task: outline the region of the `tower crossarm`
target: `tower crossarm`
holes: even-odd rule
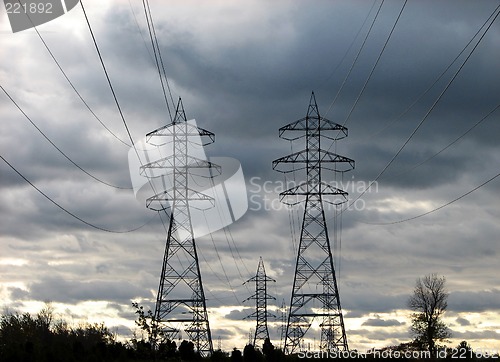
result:
[[[150,162],[145,164],[140,167],[140,174],[146,176],[150,178],[159,177],[163,175],[147,175],[147,169],[192,169],[196,168],[198,169],[202,168],[211,169],[215,170],[215,175],[217,175],[221,173],[221,166],[206,160],[201,159],[193,156],[187,155],[186,158],[186,163],[179,165],[178,160],[173,154],[155,161]],[[212,178],[214,174],[212,171]]]
[[[261,317],[262,312],[256,313],[258,312],[254,312],[242,318],[245,319],[243,320],[259,317]],[[275,315],[271,313],[266,310],[265,312],[265,316],[268,317],[276,318],[276,316]],[[249,297],[247,300],[250,299]]]
[[[329,120],[325,118],[320,117],[319,123],[319,127],[318,127],[321,131],[321,136],[333,140],[339,140],[348,136],[348,129],[345,127]],[[286,135],[291,131],[300,131],[304,132],[309,130],[307,123],[311,119],[318,118],[313,116],[308,116],[284,126],[279,129],[279,137],[288,140],[296,140],[305,137],[305,134],[293,136]],[[334,136],[329,136],[330,132],[334,133],[335,131],[336,135]]]
[[[246,302],[246,301],[259,299],[259,300],[263,299],[270,300],[276,300],[276,298],[267,294],[263,295],[263,296],[256,293],[249,297],[243,300],[242,302]]]
[[[276,280],[272,278],[267,276],[268,275],[257,275],[253,277],[248,279],[248,280],[243,283],[243,285],[249,282],[256,281],[271,281],[276,282]]]
[[[155,211],[161,211],[171,208],[170,204],[179,201],[184,201],[187,199],[182,194],[179,198],[177,195],[177,191],[175,188],[171,188],[171,189],[163,191],[151,197],[146,200],[146,207]],[[186,188],[189,194],[189,198],[188,201],[206,201],[210,204],[207,208],[213,207],[215,203],[214,198],[211,197],[205,194],[190,188]],[[155,206],[157,202],[160,206]]]
[[[191,123],[187,120],[181,99],[179,99],[176,110],[175,117],[172,123],[166,125],[156,129],[146,134],[147,142],[153,145],[160,146],[168,143],[173,142],[174,138],[181,136],[189,139],[191,143],[193,143],[204,146],[215,142],[215,134],[200,127],[198,127],[193,123]]]
[[[316,182],[308,181],[304,181],[298,185],[282,192],[279,194],[281,202],[292,206],[305,201],[307,196],[310,195],[321,196],[322,200],[333,205],[339,205],[347,201],[347,197],[348,193],[345,191],[335,187],[323,181],[318,184]],[[303,196],[300,198],[292,196]]]
[[[321,149],[314,150],[317,152],[311,153],[312,150],[305,149],[277,159],[273,161],[272,165],[274,170],[284,173],[294,172],[298,170],[305,169],[308,163],[315,162],[321,165],[322,169],[327,169],[339,172],[345,172],[353,169],[355,165],[355,161],[347,157],[336,154],[332,152]],[[345,167],[341,168],[329,168],[322,165],[326,163],[345,164]],[[304,163],[304,166],[299,168],[288,166],[285,164],[294,164],[297,163]],[[311,154],[315,154],[317,158],[311,159]]]
[[[196,144],[204,146],[215,142],[215,134],[209,131],[191,124],[187,123],[185,125],[179,122],[175,122],[161,127],[145,135],[147,142],[154,145],[159,146],[172,142],[173,141],[169,138],[173,138],[175,134],[179,135],[179,133],[183,136],[189,137],[191,141],[197,138],[201,140],[201,143],[196,142]],[[185,129],[179,132],[180,124]]]

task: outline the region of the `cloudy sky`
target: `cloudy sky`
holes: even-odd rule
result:
[[[268,274],[276,280],[268,291],[277,298],[270,309],[289,302],[301,208],[289,209],[279,204],[278,195],[286,179],[270,167],[273,160],[303,147],[278,138],[279,127],[305,116],[311,91],[315,91],[321,115],[349,127],[349,137],[337,143],[336,152],[356,160],[356,169],[342,176],[354,205],[342,215],[342,233],[335,246],[335,260],[349,346],[361,350],[409,341],[409,313],[405,305],[417,278],[432,272],[446,277],[450,296],[446,320],[453,332],[452,346],[465,339],[475,348],[497,348],[500,337],[500,286],[498,280],[500,180],[495,179],[454,203],[422,217],[401,222],[441,207],[496,176],[500,167],[499,111],[489,114],[498,106],[500,30],[498,19],[485,33],[488,18],[495,13],[499,1],[408,1],[385,48],[384,46],[403,6],[404,1],[344,1],[209,1],[151,1],[151,8],[173,97],[182,97],[188,118],[216,134],[217,142],[204,150],[210,156],[231,157],[240,161],[247,185],[249,209],[235,224],[198,240],[198,252],[215,346],[219,338],[224,349],[243,347],[254,322],[241,320],[252,311],[252,302],[242,302],[253,293],[251,285],[241,285],[256,272],[259,256],[263,256]],[[3,6],[0,10],[0,84],[45,135],[74,162],[95,177],[121,189],[98,182],[74,166],[43,137],[4,92],[0,92],[0,155],[49,197],[86,222],[113,231],[127,231],[145,225],[137,231],[121,233],[98,231],[62,211],[29,185],[2,160],[0,166],[0,306],[12,310],[36,312],[47,300],[69,321],[104,321],[123,337],[134,331],[132,300],[153,307],[165,241],[165,231],[157,215],[134,198],[128,164],[129,139],[109,88],[79,5],[65,15],[37,28],[71,82],[109,131],[105,129],[74,92],[33,28],[13,35]],[[148,132],[170,122],[152,55],[140,0],[84,1],[86,10],[132,137],[137,142]],[[279,345],[278,321],[271,321],[270,330],[274,344]],[[311,348],[319,341],[319,332],[310,331]],[[368,183],[377,180],[373,188],[361,194]],[[366,36],[378,10],[371,32]]]

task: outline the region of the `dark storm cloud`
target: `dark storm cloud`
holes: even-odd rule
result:
[[[311,91],[315,89],[321,115],[343,124],[375,61],[402,5],[398,2],[385,2],[374,28],[336,104],[328,110],[364,38],[375,9],[349,52],[345,54],[371,8],[372,2],[319,1],[314,4],[291,2],[207,5],[186,3],[173,8],[157,3],[152,4],[162,53],[175,100],[181,94],[188,118],[195,118],[200,126],[216,133],[217,142],[206,149],[208,155],[234,157],[241,162],[249,190],[251,177],[260,176],[259,183],[282,181],[284,176],[272,170],[271,161],[292,152],[289,143],[278,138],[278,128],[305,116]],[[414,222],[388,226],[367,225],[361,222],[398,220],[430,210],[466,192],[493,175],[499,161],[497,113],[437,157],[412,170],[461,135],[496,105],[500,75],[496,60],[499,28],[495,24],[445,95],[406,147],[379,181],[379,190],[365,194],[366,208],[344,213],[341,252],[335,248],[342,303],[350,318],[404,309],[416,278],[433,269],[450,277],[450,311],[491,311],[498,307],[497,290],[477,292],[460,285],[461,280],[475,281],[480,291],[495,283],[498,226],[497,183],[492,183],[456,204]],[[166,233],[157,217],[137,232],[117,235],[95,231],[59,211],[2,163],[0,169],[1,255],[29,259],[29,263],[2,275],[6,282],[30,282],[29,291],[9,286],[11,300],[48,299],[75,304],[83,300],[110,300],[123,318],[134,319],[123,307],[133,298],[154,301]],[[348,121],[349,137],[338,143],[336,152],[356,160],[356,169],[343,177],[358,181],[372,181],[417,126],[459,66],[464,57],[402,119],[394,120],[437,79],[498,4],[491,1],[463,1],[447,2],[423,1],[409,2],[377,68]],[[2,35],[2,84],[53,141],[77,163],[105,181],[122,186],[130,185],[127,157],[128,148],[108,134],[78,100],[33,32],[22,36]],[[269,275],[277,280],[271,293],[288,301],[293,278],[295,253],[290,232],[290,215],[286,208],[265,210],[263,201],[259,209],[250,211],[229,228],[198,240],[204,284],[210,307],[234,306],[225,319],[236,321],[244,313],[236,311],[242,300],[253,293],[241,284],[255,273],[258,257],[263,255]],[[0,150],[20,171],[63,206],[88,221],[110,229],[123,230],[141,225],[156,215],[136,201],[131,190],[116,191],[85,176],[52,148],[2,94]],[[88,4],[94,30],[134,141],[169,121],[155,68],[127,3],[119,3],[100,14],[96,4]],[[42,33],[72,81],[102,120],[123,139],[129,142],[86,28],[67,33],[55,27],[55,31]],[[348,333],[377,341],[409,338],[403,334],[357,330]],[[238,327],[226,332],[214,325],[214,336],[233,337],[247,332]],[[141,8],[134,9],[144,36],[149,42]],[[364,322],[368,324],[397,324],[389,316]],[[81,13],[68,13],[75,25],[82,22]],[[293,152],[303,148],[304,141],[293,144]],[[296,234],[300,225],[301,212],[293,211],[297,217]]]
[[[449,310],[457,312],[464,312],[462,311],[471,312],[498,311],[500,308],[500,291],[496,289],[493,289],[488,291],[470,292],[452,292],[449,297]]]
[[[199,42],[196,25],[189,34],[179,33],[176,27],[167,26],[159,30],[169,59],[173,81],[191,79],[184,87],[196,91],[203,108],[197,109],[198,105],[194,104],[193,116],[204,115],[205,123],[219,131],[218,123],[224,126],[218,134],[219,141],[215,148],[229,136],[233,137],[273,135],[281,125],[303,116],[307,103],[309,89],[286,84],[296,78],[308,79],[307,69],[301,64],[305,59],[314,62],[323,57],[306,58],[303,54],[312,53],[308,48],[317,49],[323,44],[329,44],[325,49],[335,49],[335,42],[344,42],[352,36],[349,31],[340,33],[334,30],[347,28],[345,22],[325,21],[330,16],[342,17],[337,14],[353,12],[353,8],[339,6],[334,10],[325,3],[307,13],[313,17],[321,17],[316,23],[322,25],[322,32],[318,34],[314,26],[293,29],[285,42],[263,45],[284,50],[279,52],[262,49],[262,43],[247,42],[244,37],[239,45],[227,45],[213,40],[212,49]],[[416,31],[417,24],[407,24],[404,20],[412,20],[412,13],[422,12],[425,8],[413,5],[407,9],[394,42],[384,57],[359,105],[359,111],[353,120],[352,139],[356,140],[356,132],[371,124],[380,124],[383,119],[373,120],[373,109],[386,119],[388,114],[393,115],[418,94],[414,90],[424,90],[432,80],[432,73],[423,70],[440,68],[452,60],[441,55],[445,41],[451,35],[459,36],[456,42],[473,34],[486,12],[480,9],[474,13],[473,25],[463,22],[451,27],[444,27],[438,23],[431,22],[424,30],[429,33],[426,43],[411,48],[416,54],[408,53],[403,44],[414,43],[408,39],[421,39],[421,33]],[[358,160],[358,177],[364,174],[369,166],[387,162],[416,122],[431,105],[428,101],[417,107],[418,113],[400,121],[409,125],[401,129],[392,127],[375,140],[390,140],[384,145],[393,145],[385,151],[386,155],[381,155],[373,144],[348,155]],[[407,187],[425,187],[449,181],[465,170],[456,166],[460,162],[464,166],[464,158],[444,155],[444,159],[425,165],[415,174],[399,178],[398,184]],[[411,146],[401,156],[397,165],[415,164],[433,154],[434,149],[426,150],[429,140],[419,136],[417,146]],[[115,58],[121,65],[130,69],[130,77],[143,65],[130,60],[131,48],[135,46],[135,51],[144,47],[139,38],[116,47],[121,54]],[[136,34],[135,25],[127,10],[117,16],[110,16],[110,21],[117,24],[115,33],[111,33],[104,42],[111,44],[108,39],[119,38],[120,32]],[[235,153],[252,174],[252,169],[269,169],[268,160],[252,153],[252,159],[247,161],[248,151]],[[423,128],[424,135],[433,135],[452,130],[457,130],[457,118],[452,127],[447,123],[439,122],[431,127]],[[297,88],[294,95],[275,90],[275,97],[262,101],[270,87],[258,87],[259,84],[272,83],[289,90]],[[278,10],[292,21],[303,14],[302,7],[291,10],[277,5]],[[366,75],[358,71],[350,82],[359,89]],[[374,61],[377,49],[369,49],[362,53],[364,59]],[[388,7],[384,15],[387,22],[395,15],[393,9]],[[319,66],[312,66],[315,72],[332,66],[329,61]],[[373,36],[378,43],[387,34],[381,30]],[[257,66],[262,53],[266,54],[266,65]],[[437,16],[445,11],[440,7],[435,7],[432,16]],[[483,110],[485,106],[477,103],[485,97],[480,97],[471,103]],[[327,96],[322,95],[324,110],[329,101]],[[431,173],[437,176],[432,181],[427,177],[420,177]],[[225,91],[222,98],[213,89]],[[365,155],[375,157],[371,163],[367,161]],[[422,78],[422,74],[429,74],[430,81]],[[438,91],[433,91],[431,100],[438,96]],[[241,72],[244,80],[237,81],[237,76]],[[379,166],[368,174],[373,177]],[[413,92],[403,100],[403,95],[409,91]],[[277,137],[268,141],[279,143]],[[333,40],[328,34],[338,34]],[[460,32],[454,28],[467,27]],[[438,33],[444,33],[439,37],[431,36]],[[243,148],[239,147],[227,147],[235,150]],[[291,69],[303,69],[297,73]],[[422,47],[427,51],[418,53]],[[246,146],[255,146],[255,141]],[[282,72],[275,71],[284,68]]]

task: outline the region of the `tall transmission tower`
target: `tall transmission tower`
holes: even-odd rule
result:
[[[331,246],[325,217],[324,204],[328,203],[337,206],[347,201],[347,192],[329,184],[322,179],[322,171],[345,172],[354,169],[354,160],[322,149],[322,140],[328,139],[334,142],[346,137],[348,132],[346,127],[339,125],[320,116],[314,93],[312,92],[306,117],[280,128],[279,133],[280,138],[292,141],[305,138],[305,149],[273,161],[273,169],[285,173],[305,169],[306,173],[306,180],[280,194],[282,203],[293,205],[304,202],[304,211],[293,284],[284,348],[286,353],[294,353],[301,348],[304,337],[314,322],[318,323],[321,333],[320,349],[347,351],[348,347],[336,278]],[[301,168],[290,167],[298,163],[304,164]]]
[[[260,257],[256,275],[245,282],[255,282],[255,294],[245,300],[256,300],[256,311],[247,317],[248,318],[256,317],[256,327],[253,342],[254,347],[258,340],[265,341],[265,339],[269,339],[269,333],[267,323],[267,318],[270,316],[275,317],[267,311],[267,300],[276,299],[267,293],[267,282],[270,281],[277,282],[266,275],[264,264],[262,257]]]
[[[193,169],[204,169],[209,171],[219,167],[206,160],[193,155],[193,148],[198,149],[215,141],[215,134],[198,127],[187,120],[181,99],[179,99],[174,119],[172,123],[148,133],[145,138],[150,145],[166,148],[167,155],[157,160],[153,160],[141,166],[141,173],[151,178],[161,176],[160,182],[154,183],[153,190],[156,194],[146,200],[146,206],[151,209],[160,212],[170,209],[170,215],[164,256],[154,315],[164,337],[172,340],[181,335],[182,328],[201,356],[207,356],[213,353],[213,347],[205,298],[200,271],[190,211],[190,207],[201,202],[213,204],[213,198],[191,188],[188,180],[193,177]],[[161,187],[162,191],[157,193],[156,187]]]

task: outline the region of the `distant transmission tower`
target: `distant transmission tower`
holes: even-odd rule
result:
[[[154,190],[155,195],[147,199],[146,206],[154,211],[163,211],[170,207],[170,218],[167,235],[166,245],[155,310],[155,317],[160,323],[164,337],[172,340],[180,336],[182,328],[202,357],[207,356],[213,353],[213,347],[204,292],[201,277],[190,212],[190,204],[206,201],[211,202],[212,198],[189,187],[189,178],[193,177],[191,169],[218,167],[206,160],[192,156],[193,141],[198,148],[215,141],[214,134],[198,127],[190,121],[187,121],[181,98],[179,100],[173,122],[146,135],[147,142],[152,145],[166,147],[169,153],[163,158],[146,163],[141,168],[142,174],[159,175],[162,169],[166,170],[160,184],[156,181],[155,185],[161,185],[162,191]]]
[[[281,324],[278,330],[280,334],[280,346],[279,344],[280,349],[282,348],[283,344],[286,334],[286,326],[287,322],[286,315],[287,315],[286,308],[285,299],[283,299],[280,308],[280,320]]]
[[[256,346],[257,341],[260,340],[264,342],[266,338],[269,339],[269,333],[267,323],[268,316],[272,316],[267,310],[267,300],[272,299],[276,299],[267,293],[267,281],[276,281],[266,275],[264,264],[262,257],[260,257],[256,275],[245,282],[245,283],[254,281],[256,290],[255,294],[245,300],[256,300],[256,311],[246,318],[256,318],[256,327],[252,345]]]
[[[344,172],[354,169],[354,161],[321,148],[323,138],[335,141],[347,137],[347,128],[330,121],[320,116],[313,91],[306,117],[280,128],[279,137],[291,141],[305,137],[305,149],[273,161],[273,169],[284,173],[293,172],[295,168],[286,168],[287,164],[303,163],[306,171],[306,180],[280,194],[282,202],[292,205],[305,201],[303,219],[297,258],[284,347],[286,353],[293,353],[302,347],[304,336],[315,320],[321,330],[320,350],[334,350],[347,351],[348,347],[328,231],[325,217],[324,202],[339,206],[347,200],[347,192],[331,185],[322,180],[322,169],[337,172]],[[294,195],[296,200],[287,201]],[[300,135],[292,134],[299,131]]]

